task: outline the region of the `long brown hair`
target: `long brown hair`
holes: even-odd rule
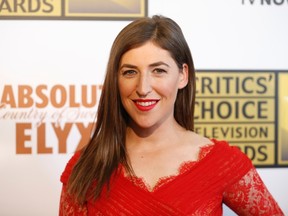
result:
[[[119,93],[118,84],[118,73],[120,61],[123,54],[129,50],[143,45],[146,41],[151,41],[169,52],[177,64],[180,69],[185,62],[188,66],[189,72],[189,81],[185,88],[179,90],[175,104],[174,115],[176,120],[180,125],[188,130],[193,130],[194,123],[195,85],[195,72],[191,53],[181,29],[176,22],[169,18],[155,14],[152,18],[147,17],[136,20],[127,25],[118,35],[113,44],[111,49],[101,96],[98,108],[95,130],[89,143],[83,148],[80,158],[74,168],[68,182],[67,190],[81,205],[87,200],[87,192],[95,180],[96,185],[89,194],[95,199],[99,197],[103,187],[106,183],[109,187],[110,180],[115,173],[120,162],[129,172],[133,172],[126,153],[125,143],[126,129],[129,117],[122,105]]]

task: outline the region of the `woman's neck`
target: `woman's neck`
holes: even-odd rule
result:
[[[155,149],[160,148],[164,145],[167,147],[167,140],[169,144],[171,141],[179,139],[181,135],[187,130],[182,127],[173,119],[172,123],[167,123],[157,127],[146,128],[142,128],[138,127],[132,123],[127,127],[126,134],[126,145],[127,149],[132,148],[142,148],[147,149],[151,148]]]

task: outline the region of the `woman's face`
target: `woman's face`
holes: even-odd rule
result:
[[[188,79],[188,66],[184,63],[182,69],[178,68],[176,63],[168,51],[161,48],[155,45],[151,42],[148,42],[141,46],[127,51],[121,58],[118,75],[119,77],[118,82],[121,100],[124,107],[132,120],[132,122],[142,128],[150,128],[156,126],[165,122],[174,120],[174,105],[176,98],[178,89],[185,87]]]

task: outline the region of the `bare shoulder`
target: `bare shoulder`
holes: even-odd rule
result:
[[[183,138],[181,143],[182,143],[183,148],[181,148],[182,154],[181,156],[184,161],[195,161],[199,159],[199,154],[202,148],[207,146],[214,145],[214,142],[208,138],[200,135],[194,132],[190,131],[185,131],[184,134]]]
[[[190,143],[194,146],[201,147],[209,145],[214,145],[213,141],[208,138],[191,131],[187,131],[188,134],[186,135],[189,137]]]

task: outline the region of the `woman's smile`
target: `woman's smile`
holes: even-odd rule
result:
[[[136,107],[141,111],[145,111],[144,112],[152,110],[157,104],[159,100],[155,99],[137,99],[132,101],[134,102]]]

